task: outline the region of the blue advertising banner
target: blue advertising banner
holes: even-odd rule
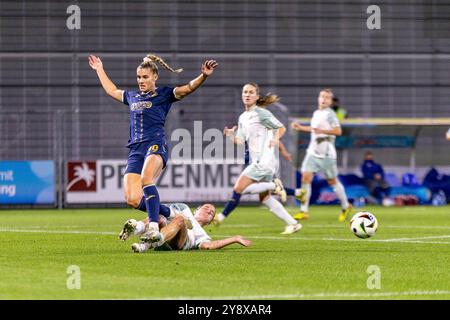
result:
[[[55,204],[55,178],[54,161],[0,161],[0,204]]]

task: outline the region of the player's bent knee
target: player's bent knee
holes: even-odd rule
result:
[[[179,228],[182,228],[185,224],[184,218],[181,216],[179,215],[175,217],[172,222],[176,224]]]
[[[141,179],[141,182],[143,186],[152,185],[150,184],[155,184],[155,181],[152,176],[145,176],[143,175]]]
[[[141,197],[126,196],[126,201],[128,205],[134,208],[138,208],[140,204],[141,200]]]

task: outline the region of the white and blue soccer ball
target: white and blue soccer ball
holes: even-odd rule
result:
[[[362,211],[355,214],[350,221],[350,229],[357,237],[362,238],[368,238],[374,236],[378,228],[378,222],[375,216],[371,213],[366,211]]]

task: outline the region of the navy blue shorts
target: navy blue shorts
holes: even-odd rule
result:
[[[130,173],[141,174],[143,167],[145,159],[152,154],[156,154],[160,155],[163,161],[163,169],[165,168],[168,160],[168,146],[166,142],[161,142],[149,141],[147,142],[137,143],[129,146],[130,150],[129,151],[127,164],[125,174]]]

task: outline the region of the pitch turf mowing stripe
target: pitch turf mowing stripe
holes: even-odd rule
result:
[[[85,234],[106,235],[118,235],[119,233],[110,232],[92,231],[87,231],[73,230],[69,231],[65,230],[59,230],[31,229],[0,229],[0,232],[10,232],[37,233],[44,233],[65,234]]]
[[[216,297],[212,296],[202,297],[201,296],[195,297],[184,296],[176,297],[154,297],[142,298],[140,299],[169,300],[232,300],[241,299],[245,300],[260,299],[299,299],[322,298],[372,298],[383,297],[406,296],[429,296],[450,295],[450,291],[442,290],[426,291],[428,290],[418,290],[414,291],[394,292],[377,292],[371,293],[363,292],[347,293],[343,292],[329,293],[318,293],[304,294],[300,293],[296,294],[268,295],[257,295],[235,296],[220,296]]]

